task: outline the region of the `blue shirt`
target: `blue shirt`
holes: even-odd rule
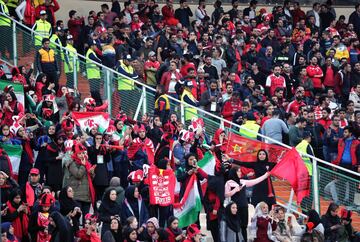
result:
[[[342,155],[341,164],[346,165],[350,165],[352,164],[351,157],[351,146],[353,139],[351,138],[349,138],[345,140],[345,147]]]

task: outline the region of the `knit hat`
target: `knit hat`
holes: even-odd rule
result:
[[[190,239],[194,238],[197,234],[201,234],[201,232],[198,228],[196,224],[192,224],[188,226],[187,231],[187,235],[189,239]]]
[[[84,101],[84,105],[87,105],[85,106],[90,105],[91,105],[95,106],[96,104],[95,100],[94,99],[90,97],[91,98],[85,98]]]
[[[157,218],[153,217],[151,219],[150,217],[147,221],[147,223],[152,223],[156,229],[159,229],[159,223]]]
[[[66,140],[64,143],[65,147],[65,151],[70,151],[72,148],[73,147],[76,145],[76,140]]]
[[[72,121],[68,119],[66,120],[64,120],[61,125],[62,129],[66,132],[71,131],[73,131],[74,125]]]
[[[80,143],[76,143],[73,147],[73,149],[72,147],[73,151],[75,154],[80,152],[85,151],[87,150],[85,146],[84,145]]]
[[[341,214],[340,218],[341,216],[341,219],[349,221],[351,220],[352,212],[353,211],[349,211],[343,208],[341,211],[340,215]]]
[[[10,132],[12,132],[16,137],[17,133],[22,126],[17,122],[15,122],[10,128]]]
[[[111,135],[116,131],[116,127],[113,125],[108,125],[110,126],[106,129],[105,134]]]

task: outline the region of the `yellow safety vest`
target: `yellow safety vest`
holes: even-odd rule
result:
[[[40,58],[41,63],[51,63],[55,62],[55,53],[53,49],[49,49],[48,51],[42,48],[37,52],[39,52]]]
[[[8,0],[7,5],[6,3],[7,7],[13,8],[16,8],[18,6],[19,2],[18,0]]]
[[[45,38],[50,38],[51,29],[52,29],[51,25],[48,21],[39,19],[40,20],[37,20],[35,24],[36,24],[36,29],[33,30],[38,34],[39,35],[35,34],[35,46],[41,46],[42,44],[42,39]]]
[[[309,145],[310,145],[311,149],[313,148],[311,146],[306,140],[303,140],[295,147],[297,151],[301,154],[302,153],[307,154],[307,149]],[[310,176],[312,176],[313,171],[313,167],[311,161],[309,157],[305,156],[302,155],[302,158],[305,163],[305,167],[306,166]]]
[[[195,98],[193,97],[192,93],[187,90],[184,90],[181,96],[181,102],[185,103],[184,104],[184,109],[185,121],[191,120],[193,118],[198,118],[197,113],[197,109],[195,108],[193,108],[187,105],[186,104],[184,101],[184,97],[187,96],[194,102],[196,102]]]
[[[58,54],[58,49],[59,47],[54,43],[58,43],[60,42],[61,45],[61,42],[59,40],[58,42],[59,38],[56,34],[52,34],[50,38],[50,48],[55,50],[56,54]]]
[[[86,67],[87,79],[100,79],[101,75],[100,74],[100,69],[89,57],[91,53],[92,55],[92,52],[95,56],[97,54],[90,48],[89,48],[86,54]]]
[[[2,15],[0,15],[0,26],[12,27],[11,26],[11,21],[9,17],[6,17]],[[0,0],[0,4],[4,11],[3,14],[7,15],[8,16],[9,16],[9,12],[7,7],[5,3],[1,0]],[[4,44],[3,42],[2,44]]]
[[[118,90],[133,90],[135,89],[134,82],[133,80],[120,76],[119,75],[118,82]],[[120,61],[120,65],[127,73],[132,74],[134,73],[134,70],[132,66],[131,65],[127,66],[124,64],[122,60]]]
[[[76,72],[80,71],[79,70],[79,62],[77,59],[77,51],[72,45],[68,44],[67,43],[66,48],[65,46],[66,52],[62,54],[62,59],[64,63],[64,72],[67,73],[73,73],[74,69],[73,67],[74,63],[74,57],[75,55],[76,67]],[[65,56],[66,54],[67,56],[68,64],[65,57]]]
[[[256,122],[257,121],[249,120],[244,124],[242,126],[241,124],[239,134],[244,137],[246,137],[252,139],[257,139],[257,137],[260,127]],[[250,130],[255,132],[253,133],[244,129],[243,128]]]
[[[159,109],[159,105],[158,103],[160,98],[166,99],[165,100],[166,104],[165,106],[165,110],[170,110],[170,103],[168,97],[164,94],[160,96],[159,96],[155,102],[154,107],[155,109]]]

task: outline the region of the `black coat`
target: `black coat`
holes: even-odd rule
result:
[[[121,213],[121,206],[115,201],[111,201],[109,196],[112,189],[109,189],[104,195],[102,202],[99,209],[99,220],[103,222],[102,231],[102,236],[106,231],[110,230],[111,216],[115,216],[116,215],[120,217]]]
[[[56,190],[60,190],[61,188],[62,183],[63,179],[62,164],[62,159],[56,159],[56,158],[59,154],[61,150],[60,149],[54,142],[52,142],[46,146],[46,148],[44,160],[46,167],[46,184],[50,186],[54,189]]]
[[[106,151],[104,147],[100,147],[100,149],[96,149],[95,145],[88,148],[88,152],[89,162],[93,165],[97,165],[95,169],[95,176],[93,180],[93,185],[98,186],[108,186],[109,184],[109,177],[107,165],[111,158],[110,153]],[[102,163],[98,163],[98,156],[103,156],[103,161]]]

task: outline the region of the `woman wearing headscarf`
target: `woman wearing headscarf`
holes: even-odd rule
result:
[[[53,190],[55,192],[60,191],[62,186],[63,177],[62,166],[62,159],[64,156],[65,149],[64,144],[65,139],[66,141],[66,137],[64,133],[58,133],[55,138],[54,142],[47,144],[46,149],[44,160],[47,168],[46,177],[46,185],[50,186]]]
[[[21,201],[21,199],[22,193],[20,189],[17,188],[11,192],[9,199],[6,203],[7,211],[6,215],[2,216],[2,220],[11,222],[13,227],[14,227],[14,234],[19,240],[24,241],[29,241],[28,234],[29,220],[28,215],[30,211],[29,207]]]
[[[60,212],[63,216],[67,216],[72,221],[72,225],[74,234],[79,230],[79,220],[82,213],[81,214],[80,206],[74,199],[74,191],[72,187],[68,186],[66,186],[60,191],[59,198],[60,208]]]
[[[223,242],[243,242],[245,241],[242,235],[242,231],[240,219],[238,214],[238,208],[235,202],[231,202],[226,206],[225,211],[223,217],[220,223],[220,241]]]
[[[74,241],[74,237],[72,233],[71,232],[71,226],[70,224],[59,212],[55,211],[50,214],[49,219],[49,224],[50,222],[49,229],[49,233],[51,234],[51,238],[50,242],[66,242],[64,241],[72,242]]]
[[[117,204],[116,200],[117,196],[116,190],[112,189],[114,190],[110,190],[105,193],[99,209],[99,220],[104,223],[103,224],[101,232],[103,236],[106,231],[110,230],[110,224],[112,219],[116,217],[120,217],[121,207]]]
[[[138,235],[136,229],[130,227],[126,227],[125,229],[124,227],[124,242],[138,242],[137,237],[138,239]]]
[[[259,202],[263,201],[267,203],[268,207],[272,207],[276,202],[274,190],[272,182],[270,176],[266,179],[254,186],[251,201],[251,202],[255,207]],[[268,158],[268,154],[266,150],[260,149],[257,154],[257,162],[241,162],[234,160],[233,162],[238,165],[253,169],[255,174],[255,177],[258,178],[271,170],[277,163],[269,162]]]
[[[255,213],[251,220],[249,239],[253,240],[253,242],[270,242],[277,241],[275,236],[273,234],[277,226],[277,223],[271,214],[271,212],[269,215],[268,205],[264,202],[260,202],[256,207],[255,209]]]
[[[229,172],[228,176],[228,180],[225,185],[225,198],[229,198],[237,204],[238,210],[237,208],[238,213],[241,223],[242,233],[245,241],[247,241],[247,232],[248,218],[248,202],[245,187],[250,187],[255,186],[263,181],[269,177],[269,173],[266,173],[256,179],[250,180],[241,179],[243,175],[241,171],[241,167],[233,167]]]
[[[320,217],[316,210],[309,210],[307,214],[308,218],[308,223],[312,223],[313,225],[313,230],[316,230],[323,234],[324,234],[325,230]]]
[[[5,124],[3,125],[1,125],[0,132],[0,143],[3,144],[12,145],[16,145],[21,144],[20,142],[15,139],[13,134],[10,131],[10,126]]]
[[[326,213],[321,217],[321,221],[324,226],[325,231],[324,233],[326,242],[334,241],[338,241],[340,236],[340,235],[339,231],[342,226],[341,223],[339,215],[338,217],[339,210],[339,206],[336,204],[332,202],[333,203],[330,203]]]
[[[53,204],[55,202],[55,198],[50,194],[44,194],[41,196],[40,201],[40,207],[39,211],[35,211],[30,215],[29,226],[29,232],[30,234],[32,239],[35,240],[35,237],[37,242],[47,242],[50,240],[50,236],[48,232],[49,218],[49,214],[50,208]]]
[[[5,99],[2,104],[3,117],[3,121],[2,123],[10,126],[13,124],[13,120],[12,117],[24,114],[24,106],[18,101],[16,96],[14,92],[11,91],[7,93],[6,92]]]
[[[96,191],[96,199],[97,201],[102,199],[105,190],[109,185],[109,172],[107,166],[111,159],[109,150],[106,147],[101,133],[96,133],[94,136],[94,144],[90,147],[87,148],[88,152],[89,162],[96,167],[94,171],[95,177],[94,175],[93,184]]]
[[[92,183],[92,179],[94,172],[95,167],[91,165],[88,161],[86,147],[81,144],[77,143],[72,148],[73,152],[71,156],[72,161],[70,163],[67,168],[68,172],[66,176],[64,176],[64,186],[71,186],[74,190],[74,200],[78,202],[80,206],[81,210],[83,214],[87,214],[89,212],[91,204],[95,205],[95,190]]]
[[[56,129],[55,125],[49,125],[47,129],[45,135],[40,136],[37,140],[37,147],[38,155],[35,162],[35,168],[38,168],[40,172],[40,182],[43,183],[44,179],[44,175],[47,174],[47,167],[45,159],[46,157],[47,150],[47,146],[52,143],[55,142],[56,138]]]
[[[139,192],[138,187],[132,185],[128,187],[127,188],[125,192],[125,199],[122,205],[121,214],[121,221],[125,222],[127,218],[131,216],[135,216],[136,217],[138,221],[140,226],[145,225],[147,220],[149,216],[148,211],[142,198]]]
[[[11,223],[10,222],[6,222],[1,224],[1,234],[6,233],[6,235],[7,241],[5,242],[19,242],[19,241],[15,235],[14,234],[14,229]]]
[[[179,223],[179,222],[178,218],[174,216],[170,216],[167,223],[168,227],[167,226],[166,230],[168,234],[168,238],[169,242],[177,242],[182,241],[185,237],[182,232],[182,229],[178,227]]]
[[[12,179],[9,175],[2,171],[0,171],[0,184],[1,200],[1,204],[4,204],[9,200],[11,192],[16,188],[18,187],[18,185],[15,180]]]
[[[119,217],[113,217],[110,222],[110,230],[106,231],[102,237],[102,241],[105,242],[123,242],[122,231],[121,222]]]

